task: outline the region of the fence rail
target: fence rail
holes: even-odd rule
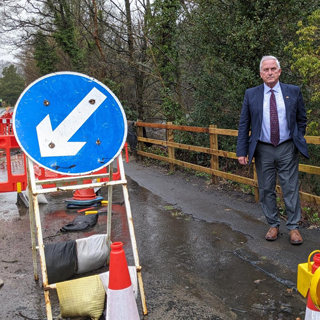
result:
[[[139,156],[152,158],[161,161],[168,162],[172,171],[175,165],[201,172],[206,173],[211,175],[212,181],[215,185],[219,183],[219,177],[227,179],[253,187],[256,202],[259,200],[258,184],[254,160],[252,164],[253,168],[253,179],[238,175],[222,171],[219,167],[219,157],[234,159],[238,159],[235,152],[219,150],[218,145],[219,135],[232,136],[237,137],[239,131],[228,129],[220,129],[213,125],[207,127],[197,127],[173,125],[172,123],[163,124],[153,123],[138,122],[136,122],[137,130],[137,138],[139,143],[137,153]],[[205,147],[190,145],[174,142],[174,130],[209,134],[210,147]],[[203,153],[211,155],[211,167],[206,167],[188,162],[179,160],[175,158],[175,149],[179,149]],[[143,132],[143,127],[147,128],[162,129],[166,129],[166,140],[153,139],[144,137]],[[168,156],[162,156],[149,152],[143,151],[143,142],[150,143],[167,147],[168,151]],[[299,164],[299,171],[320,176],[320,167],[302,164]],[[310,203],[314,203],[320,205],[320,197],[312,194],[300,191],[300,198]],[[320,145],[320,136],[305,136],[307,143],[312,144]],[[277,184],[277,192],[281,193],[281,188]]]

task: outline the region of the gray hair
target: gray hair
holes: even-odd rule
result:
[[[268,60],[275,60],[277,65],[279,69],[281,68],[280,65],[280,63],[276,57],[272,56],[263,56],[260,63],[260,72],[261,70],[263,61]]]

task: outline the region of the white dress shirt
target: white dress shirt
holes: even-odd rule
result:
[[[286,110],[284,101],[279,81],[272,89],[273,89],[275,95],[277,107],[279,123],[280,135],[280,139],[279,144],[287,140],[291,139],[291,138],[286,115]],[[264,84],[264,90],[263,111],[263,115],[261,131],[259,140],[263,142],[270,143],[270,104],[271,88]]]

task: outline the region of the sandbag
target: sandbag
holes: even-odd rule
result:
[[[89,317],[94,320],[98,320],[104,311],[106,293],[98,275],[95,275],[78,279],[57,283],[56,287],[60,306],[61,318],[84,317]]]
[[[78,268],[76,273],[79,274],[99,269],[106,263],[109,253],[107,241],[107,234],[96,234],[98,235],[93,235],[89,237],[76,240],[77,254],[77,264]]]
[[[77,259],[76,244],[75,240],[71,240],[63,242],[50,244],[45,245],[44,249],[45,253],[45,257],[47,269],[48,281],[49,284],[64,281],[71,278],[75,274],[77,270]]]
[[[41,204],[47,204],[48,202],[48,200],[47,200],[45,195],[43,194],[39,194],[37,195],[38,203]],[[27,200],[29,201],[28,184],[26,187],[26,190],[22,192]],[[38,185],[37,184],[36,189],[43,189],[42,185]]]
[[[73,231],[82,231],[87,230],[95,226],[98,220],[98,214],[87,214],[89,215],[79,216],[78,216],[71,222],[62,227],[61,230],[62,232]]]

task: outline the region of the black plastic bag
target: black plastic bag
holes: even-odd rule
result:
[[[129,121],[127,135],[127,140],[129,144],[130,148],[132,152],[136,152],[137,150],[137,144],[138,142],[136,133],[134,127],[135,124],[132,120],[130,123]]]
[[[87,230],[95,226],[97,222],[98,218],[98,214],[87,214],[89,215],[79,216],[78,216],[71,222],[62,227],[61,230],[62,232],[79,231]]]
[[[44,247],[46,263],[47,268],[48,282],[50,284],[67,280],[71,278],[77,271],[77,259],[76,240],[70,240],[59,243],[48,244]]]

